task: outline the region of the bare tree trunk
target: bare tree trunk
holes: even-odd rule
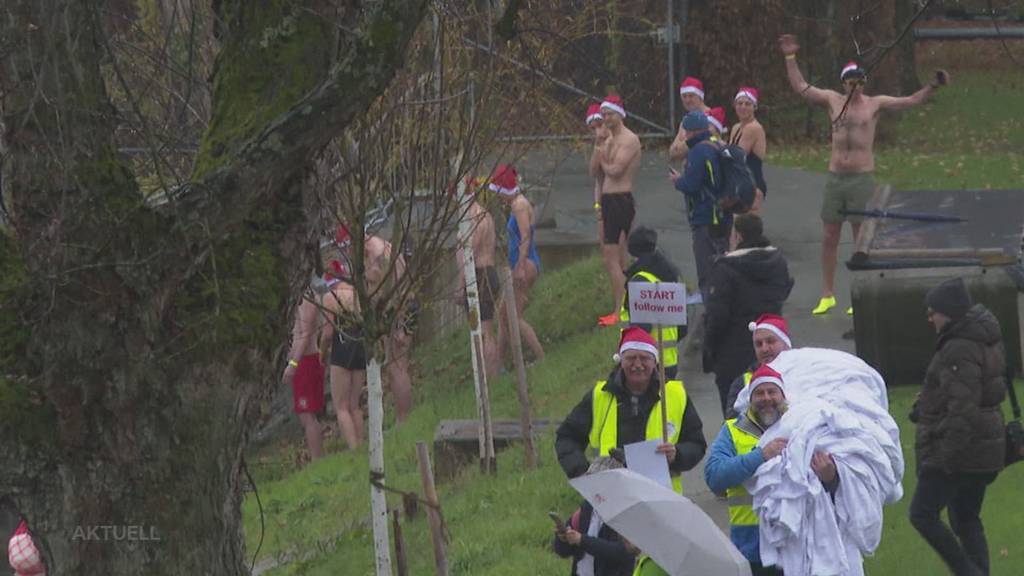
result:
[[[383,388],[381,376],[381,366],[376,354],[369,360],[366,370],[368,393],[368,413],[369,467],[371,478],[376,481],[371,487],[371,513],[374,541],[377,576],[390,576],[392,572],[388,526],[388,512],[385,492],[376,483],[385,484],[384,461],[383,420],[384,413],[383,398]]]

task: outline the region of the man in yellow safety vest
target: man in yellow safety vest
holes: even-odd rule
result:
[[[628,284],[632,282],[645,283],[673,283],[678,282],[679,273],[677,268],[657,247],[658,234],[655,230],[641,226],[632,232],[628,240],[628,251],[635,259],[632,265],[625,271],[626,285],[619,319],[621,324],[627,326],[639,326],[656,338],[653,324],[634,324],[630,322]],[[675,378],[678,366],[678,357],[677,344],[680,337],[680,327],[673,325],[661,327],[663,346],[663,361],[666,379],[671,380]],[[681,335],[685,336],[685,325]]]
[[[629,327],[622,332],[618,353],[614,359],[618,363],[607,379],[598,382],[583,398],[560,425],[556,433],[556,451],[559,462],[570,479],[579,476],[588,470],[587,449],[596,457],[610,455],[612,449],[620,448],[627,444],[663,438],[660,385],[657,367],[657,348],[651,335],[638,327]],[[668,380],[665,387],[668,439],[656,449],[667,458],[674,487],[681,492],[680,472],[693,468],[703,457],[707,446],[703,434],[701,420],[693,403],[689,401],[682,380]]]
[[[758,517],[754,511],[752,497],[742,484],[752,477],[761,465],[782,453],[788,442],[788,438],[776,438],[761,447],[756,446],[764,432],[780,420],[787,407],[784,384],[781,374],[764,364],[753,373],[750,408],[740,417],[726,420],[712,448],[705,466],[705,482],[714,493],[726,492],[730,523],[730,536],[733,542],[750,563],[753,576],[775,576],[783,574],[779,568],[762,566],[760,559]],[[833,458],[828,454],[818,452],[814,456],[810,465],[828,492],[833,495],[840,481]]]

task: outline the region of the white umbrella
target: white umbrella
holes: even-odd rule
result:
[[[627,469],[616,469],[581,476],[569,482],[593,506],[603,521],[649,556],[672,576],[751,576],[749,563],[708,515],[687,498]]]

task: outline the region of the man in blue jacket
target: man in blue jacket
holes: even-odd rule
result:
[[[707,284],[714,258],[726,251],[731,224],[731,216],[720,211],[717,200],[721,175],[719,160],[720,151],[717,139],[710,133],[708,117],[701,111],[692,111],[683,118],[682,125],[689,151],[686,167],[682,175],[672,169],[671,174],[675,188],[684,194],[691,233],[699,287],[705,302],[707,298]]]
[[[750,563],[753,576],[775,576],[783,574],[777,567],[763,567],[760,558],[758,517],[753,507],[753,498],[742,484],[752,477],[761,465],[782,453],[788,442],[788,438],[775,438],[762,447],[756,446],[764,432],[780,420],[787,407],[783,377],[768,365],[763,365],[754,372],[751,382],[750,408],[738,418],[726,420],[712,447],[705,465],[705,482],[714,493],[725,492],[729,511],[731,540]],[[839,483],[839,478],[833,457],[825,452],[817,452],[812,456],[811,467],[829,494],[834,496]]]

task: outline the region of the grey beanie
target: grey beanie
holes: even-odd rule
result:
[[[972,300],[964,282],[962,278],[958,277],[943,282],[928,291],[925,300],[928,307],[954,320],[962,318],[972,306]]]

